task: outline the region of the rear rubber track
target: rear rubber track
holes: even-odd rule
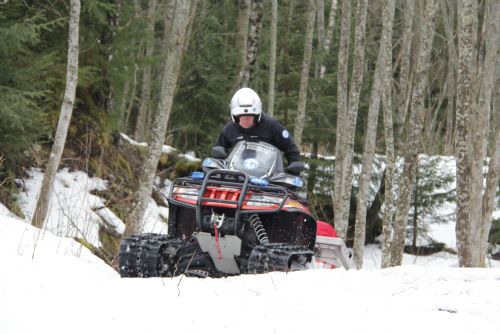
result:
[[[305,268],[305,264],[311,262],[314,254],[314,252],[306,247],[292,245],[280,243],[269,243],[257,246],[253,249],[249,259],[247,268],[249,274],[256,274],[265,273],[273,271],[290,271],[293,263],[298,263],[302,265],[301,267]]]

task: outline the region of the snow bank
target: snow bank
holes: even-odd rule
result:
[[[333,331],[344,333],[425,333],[448,332],[461,334],[497,332],[500,327],[500,291],[499,287],[500,269],[469,269],[407,265],[389,269],[368,269],[356,271],[332,270],[310,270],[302,272],[249,275],[219,279],[176,278],[120,279],[118,274],[71,239],[56,237],[46,232],[39,236],[39,231],[18,220],[0,216],[0,332],[4,334],[53,333],[118,333],[126,334],[171,332],[176,333],[329,333]]]
[[[82,238],[96,247],[100,247],[99,231],[102,227],[111,232],[118,235],[124,232],[125,225],[106,205],[105,201],[91,192],[96,191],[105,191],[107,187],[106,181],[95,177],[90,178],[86,173],[79,171],[70,172],[66,167],[57,173],[49,206],[49,213],[44,228],[59,236],[74,237]],[[38,169],[32,169],[28,172],[29,178],[25,180],[18,180],[25,190],[19,195],[18,200],[21,208],[26,217],[26,222],[30,222],[33,214],[43,178],[43,173]],[[158,206],[151,200],[145,215],[144,232],[166,233],[167,229],[166,221],[168,217],[168,209]]]

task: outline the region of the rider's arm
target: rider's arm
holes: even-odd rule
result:
[[[231,143],[229,139],[229,134],[230,130],[228,124],[226,124],[222,130],[220,132],[217,140],[214,146],[221,146],[225,148],[226,149],[226,153],[231,147]]]
[[[300,161],[300,153],[292,137],[291,133],[289,133],[287,129],[280,123],[276,122],[273,128],[274,141],[276,142],[276,146],[282,151],[283,151],[287,160],[288,164],[294,161]]]

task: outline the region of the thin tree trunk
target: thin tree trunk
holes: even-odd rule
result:
[[[187,52],[191,38],[192,29],[193,27],[194,17],[195,17],[198,5],[198,0],[192,0],[191,3],[191,8],[189,16],[189,23],[187,28],[186,37],[186,41],[184,45],[184,53]],[[201,17],[204,17],[205,13],[204,15],[202,12]]]
[[[487,252],[487,244],[489,231],[491,224],[491,211],[488,216],[489,201],[487,193],[493,190],[486,190],[483,198],[483,163],[486,159],[487,147],[487,143],[489,135],[487,130],[491,128],[490,123],[491,105],[495,84],[495,74],[497,73],[498,59],[498,34],[500,31],[500,4],[497,0],[496,2],[485,4],[492,7],[486,9],[489,14],[489,21],[482,24],[487,27],[485,39],[485,53],[483,69],[479,82],[479,91],[478,104],[475,112],[477,125],[476,129],[484,129],[484,131],[476,131],[472,138],[474,142],[472,165],[473,169],[471,203],[471,216],[476,218],[477,227],[475,227],[478,243],[478,266],[484,266]],[[489,167],[488,182],[494,181],[496,172],[496,163],[494,155],[491,158]],[[495,190],[497,185],[491,182],[489,185]],[[497,137],[500,129],[497,126]],[[480,221],[477,217],[481,217]]]
[[[146,130],[148,126],[147,122],[151,101],[151,89],[152,67],[149,63],[154,52],[154,34],[155,16],[157,1],[155,0],[149,0],[148,7],[146,13],[146,20],[147,26],[146,30],[144,55],[141,58],[147,62],[142,71],[141,95],[135,129],[134,133],[134,137],[136,140],[141,142],[146,140],[145,136]]]
[[[341,164],[342,172],[341,171],[342,179],[335,178],[335,188],[340,187],[340,212],[335,213],[335,226],[341,237],[346,238],[347,232],[352,186],[352,164],[354,152],[354,144],[355,130],[358,113],[358,109],[364,69],[365,41],[367,10],[367,0],[359,0],[356,15],[356,23],[353,54],[353,67],[351,84],[349,89],[348,112],[344,124],[346,131],[346,137],[343,146],[345,153],[342,157],[342,160],[335,162]]]
[[[253,78],[253,74],[255,70],[255,66],[257,58],[257,54],[259,34],[262,26],[263,6],[262,0],[252,0],[248,38],[246,52],[246,56],[244,64],[240,73],[238,87],[246,87],[252,82]]]
[[[384,126],[386,161],[385,180],[385,189],[384,214],[382,232],[382,254],[381,265],[383,269],[390,265],[390,248],[392,243],[394,211],[394,201],[393,197],[395,166],[395,153],[393,129],[394,129],[393,123],[392,92],[392,41],[389,40],[390,45],[388,48],[389,55],[385,58],[386,64],[382,95],[382,101],[384,113]]]
[[[400,182],[398,201],[394,226],[394,238],[391,245],[390,266],[396,266],[401,265],[406,235],[411,196],[413,187],[415,180],[416,168],[418,161],[420,135],[423,124],[425,92],[428,80],[427,76],[430,65],[430,59],[435,29],[436,14],[438,7],[438,0],[429,0],[426,6],[424,24],[421,36],[415,74],[415,83],[412,94],[408,142],[407,140],[405,151],[403,172]]]
[[[320,74],[318,78],[323,79],[326,72],[326,66],[325,61],[329,54],[332,39],[334,30],[335,22],[335,18],[337,10],[337,0],[331,0],[330,11],[329,15],[328,24],[323,45],[323,50],[321,55],[320,70]]]
[[[322,58],[323,47],[325,39],[325,7],[324,0],[315,0],[316,6],[315,4],[316,9],[317,43],[317,48],[319,55],[315,60],[314,77],[319,79],[320,71],[320,62],[322,62]]]
[[[128,129],[130,116],[132,112],[132,109],[136,100],[137,82],[137,78],[139,70],[137,65],[135,63],[134,65],[134,69],[132,83],[132,88],[127,96],[128,100],[123,122],[124,126],[123,128],[125,133],[127,129]]]
[[[481,243],[480,260],[480,266],[484,267],[486,264],[486,259],[488,248],[488,239],[491,226],[491,219],[494,208],[495,210],[496,195],[499,184],[500,170],[500,89],[500,77],[497,81],[494,101],[493,106],[493,113],[497,116],[494,120],[495,126],[493,127],[494,133],[491,144],[490,159],[486,183],[486,187],[482,205]],[[497,57],[497,64],[499,63],[499,59]],[[500,72],[497,67],[497,73]]]
[[[302,143],[302,138],[305,120],[309,75],[311,61],[314,26],[316,14],[316,10],[314,0],[309,0],[309,8],[307,18],[304,49],[304,53],[300,83],[297,114],[294,131],[294,139],[297,146],[300,147]]]
[[[286,2],[288,7],[287,16],[285,22],[284,35],[282,44],[283,46],[280,52],[280,56],[282,69],[282,73],[288,73],[292,70],[290,63],[290,37],[291,33],[295,7],[295,0],[287,0]],[[281,118],[285,127],[288,126],[288,117],[290,110],[288,105],[283,106],[283,117]],[[289,85],[284,85],[283,92],[285,102],[289,100],[290,91]]]
[[[250,0],[240,0],[239,5],[237,25],[237,30],[238,32],[236,42],[236,49],[240,51],[240,66],[241,66],[237,83],[236,84],[236,88],[240,88],[242,84],[242,78],[244,70],[247,66],[247,60],[249,31],[250,15],[251,15],[252,1]]]
[[[369,186],[371,182],[371,175],[373,162],[373,158],[375,153],[375,144],[381,96],[381,91],[387,88],[383,85],[389,81],[382,77],[388,75],[385,71],[390,70],[389,76],[392,72],[392,68],[386,69],[386,58],[392,59],[391,44],[394,13],[395,9],[395,0],[387,0],[384,5],[382,17],[383,26],[381,39],[370,100],[368,114],[364,150],[362,161],[362,171],[360,176],[356,212],[355,229],[353,249],[353,256],[358,268],[362,268],[363,262],[363,254],[366,237],[366,224],[367,202]]]
[[[446,35],[448,54],[448,69],[447,73],[448,77],[447,81],[448,83],[446,91],[447,95],[446,129],[445,133],[444,154],[452,154],[454,145],[454,134],[455,124],[454,120],[455,112],[456,80],[456,72],[458,65],[458,57],[455,42],[453,25],[455,14],[455,8],[456,4],[455,1],[450,2],[445,0],[441,0],[441,6],[443,14],[442,17]],[[448,12],[448,3],[450,5],[450,9]]]
[[[278,12],[278,0],[271,0],[272,10],[271,25],[270,48],[269,80],[268,99],[268,105],[267,112],[270,116],[274,116],[275,85],[276,57],[277,32]]]
[[[78,79],[79,32],[80,11],[81,7],[80,0],[70,0],[70,7],[69,29],[68,48],[68,57],[66,77],[66,86],[53,146],[52,147],[47,166],[42,183],[42,186],[38,197],[35,211],[32,218],[31,224],[36,227],[43,228],[48,212],[53,184],[65,144],[74,104]]]
[[[165,137],[168,122],[174,97],[178,79],[178,75],[181,67],[190,10],[190,2],[186,1],[179,1],[176,6],[172,31],[172,37],[169,44],[168,55],[165,61],[164,71],[162,79],[160,100],[154,115],[154,120],[151,133],[152,137],[148,151],[140,177],[137,191],[135,193],[133,207],[128,217],[124,237],[140,232],[142,225],[146,209],[151,195],[155,174]]]
[[[473,0],[461,0],[458,6],[458,62],[457,85],[457,130],[457,135],[456,139],[457,151],[456,163],[457,173],[457,220],[456,224],[457,244],[459,263],[460,267],[469,267],[473,266],[470,215],[471,175],[469,140],[469,124],[470,116],[474,107],[474,75],[473,48],[474,34],[473,23],[474,19],[473,8]]]
[[[338,57],[337,82],[337,116],[335,154],[335,183],[333,200],[334,216],[335,221],[334,225],[338,232],[342,226],[342,232],[341,237],[345,238],[345,234],[347,226],[343,227],[341,221],[342,221],[341,204],[341,189],[340,185],[343,178],[342,171],[342,163],[345,153],[343,142],[346,135],[346,128],[344,124],[347,117],[348,97],[348,67],[351,18],[351,1],[347,0],[342,2],[342,11]]]
[[[126,120],[128,120],[128,115],[126,114],[128,98],[130,93],[130,86],[131,80],[127,79],[124,84],[119,108],[121,117],[120,118],[120,130],[124,132],[127,125]]]
[[[411,93],[410,68],[413,23],[415,14],[415,4],[414,0],[404,0],[404,14],[403,32],[401,46],[399,57],[401,62],[400,68],[399,85],[399,92],[397,102],[397,110],[395,120],[396,129],[398,136],[401,136],[407,116],[409,96]]]

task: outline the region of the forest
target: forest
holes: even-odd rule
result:
[[[308,167],[303,174],[308,196],[317,217],[332,224],[353,251],[354,260],[361,266],[364,244],[379,240],[382,246],[382,267],[401,265],[403,251],[417,251],[404,241],[417,235],[418,214],[437,201],[456,202],[456,235],[459,266],[484,267],[487,255],[500,241],[500,220],[493,220],[493,212],[499,208],[500,144],[500,0],[489,0],[179,0],[0,0],[0,202],[22,217],[16,198],[21,189],[18,181],[32,168],[40,168],[46,173],[31,223],[39,228],[44,226],[53,177],[64,166],[111,182],[105,196],[112,211],[127,224],[123,237],[140,231],[149,197],[155,199],[154,182],[156,177],[173,179],[200,169],[202,164],[162,153],[163,144],[202,158],[208,156],[223,125],[231,119],[228,104],[237,88],[252,87],[261,97],[264,112],[280,121],[290,131]],[[439,166],[425,160],[430,156],[452,156],[456,162],[455,187],[443,194],[433,191],[452,181],[439,177]],[[128,144],[123,135],[149,145],[142,147]],[[110,254],[116,251],[117,239],[108,244]]]

